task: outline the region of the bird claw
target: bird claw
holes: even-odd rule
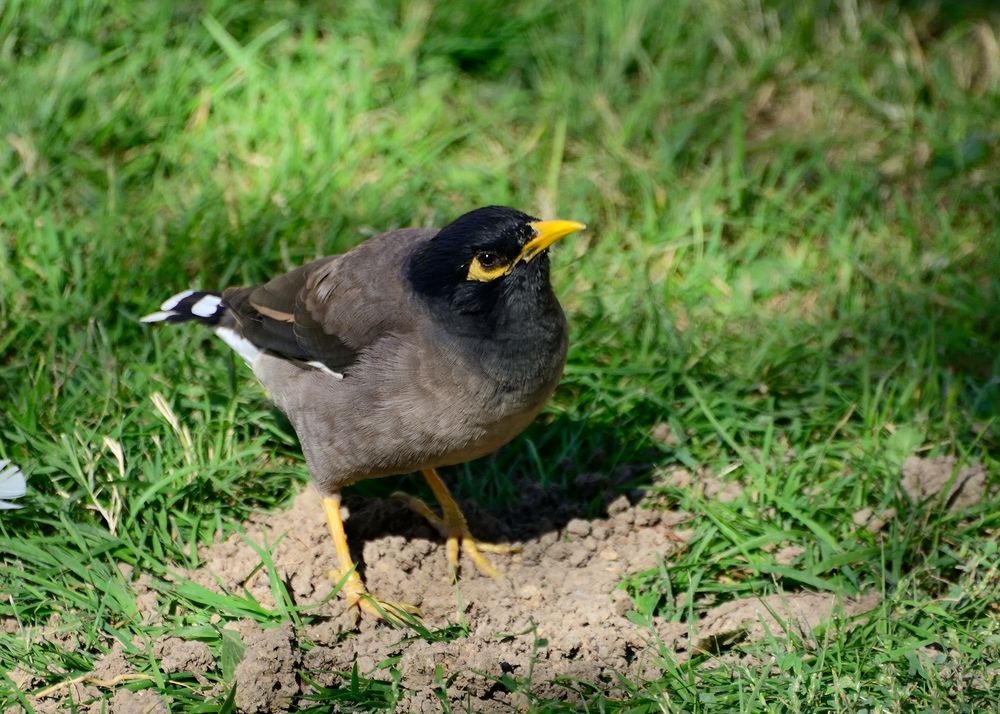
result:
[[[520,546],[482,542],[472,537],[467,528],[462,532],[447,536],[447,554],[453,582],[457,580],[459,563],[458,546],[460,542],[463,551],[473,562],[479,571],[495,579],[501,579],[502,575],[482,554],[483,552],[494,553],[515,553],[523,550]]]
[[[356,614],[358,620],[365,615],[396,627],[406,626],[415,620],[419,620],[421,614],[419,608],[408,604],[382,600],[372,595],[367,589],[356,572],[352,570],[345,573],[336,569],[331,569],[328,575],[330,579],[339,585],[339,593],[344,597],[348,610],[353,610]]]
[[[444,517],[439,516],[422,500],[409,494],[397,492],[393,496],[401,499],[414,511],[425,518],[446,540],[446,554],[453,583],[457,580],[460,560],[459,552],[460,548],[472,561],[479,571],[495,579],[500,579],[502,575],[481,553],[515,553],[523,550],[520,546],[482,542],[474,538],[469,530],[466,520],[459,510],[445,509]]]

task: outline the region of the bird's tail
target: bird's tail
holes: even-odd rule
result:
[[[148,314],[139,319],[144,323],[166,322],[170,323],[194,321],[214,328],[214,332],[244,359],[248,364],[253,365],[257,358],[262,354],[263,350],[242,335],[234,326],[231,319],[223,322],[228,310],[219,292],[187,290],[170,297],[162,304],[159,311]]]
[[[193,320],[208,325],[218,325],[226,310],[220,293],[206,291],[186,290],[169,298],[160,306],[160,310],[146,315],[139,320],[144,323],[163,322],[183,322]]]

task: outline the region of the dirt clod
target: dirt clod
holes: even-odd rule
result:
[[[896,518],[897,512],[895,508],[888,508],[877,515],[872,508],[864,507],[853,514],[852,519],[853,523],[858,526],[864,528],[871,533],[879,533],[890,522]]]
[[[91,676],[96,679],[105,680],[112,680],[117,676],[131,672],[132,668],[125,656],[124,649],[120,644],[116,643],[112,649],[98,659],[95,663]]]
[[[22,691],[29,690],[37,682],[37,677],[29,670],[20,665],[6,672],[6,676],[11,680],[16,688]]]
[[[245,653],[235,672],[237,687],[235,699],[238,709],[249,714],[265,713],[287,710],[298,693],[297,673],[301,657],[290,622],[280,627],[271,629],[262,629],[254,625],[247,626],[243,635]]]
[[[982,464],[976,463],[962,467],[956,471],[957,461],[955,457],[949,456],[926,458],[911,456],[903,463],[902,470],[903,475],[900,486],[913,502],[919,503],[937,496],[947,488],[946,502],[949,511],[955,512],[976,505],[981,502],[986,493],[986,469]]]
[[[789,544],[782,547],[775,552],[773,557],[776,563],[783,565],[791,565],[797,558],[805,553],[805,549],[801,546],[794,544]]]
[[[701,493],[706,499],[724,502],[731,502],[737,500],[743,493],[743,487],[738,483],[713,474],[709,468],[702,467],[694,474],[686,468],[676,467],[658,475],[658,480],[663,486],[681,489],[692,489]]]
[[[122,688],[117,691],[109,702],[107,711],[117,714],[169,714],[169,709],[163,699],[151,690],[143,690],[136,692]]]
[[[168,636],[159,640],[154,644],[153,653],[159,660],[160,666],[164,672],[171,673],[188,672],[194,675],[201,682],[205,683],[204,673],[213,669],[215,665],[214,659],[207,645],[201,642]]]
[[[785,628],[792,628],[798,635],[806,635],[821,623],[837,614],[839,605],[844,616],[850,616],[862,613],[875,607],[880,600],[877,593],[858,599],[839,601],[835,595],[828,593],[797,592],[777,594],[764,597],[739,599],[722,604],[706,612],[698,626],[691,644],[693,651],[717,654],[742,641],[759,639],[768,635],[784,637]]]
[[[664,445],[672,447],[676,446],[680,443],[680,439],[668,422],[662,422],[655,425],[651,431],[651,435],[654,440]]]
[[[580,518],[576,518],[568,522],[565,528],[565,532],[573,536],[581,537],[589,535],[591,530],[591,526],[589,522]]]

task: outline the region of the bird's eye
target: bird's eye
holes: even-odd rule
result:
[[[487,252],[479,252],[477,255],[478,262],[483,269],[490,270],[498,266],[501,260],[499,255],[493,252]]]
[[[467,279],[474,281],[488,282],[503,277],[507,272],[509,260],[501,254],[491,251],[482,251],[475,255],[470,264]]]

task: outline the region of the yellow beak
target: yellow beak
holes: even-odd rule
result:
[[[518,259],[529,262],[554,243],[564,237],[586,228],[584,224],[574,221],[558,220],[533,222],[529,224],[536,232],[536,236],[523,247]]]

